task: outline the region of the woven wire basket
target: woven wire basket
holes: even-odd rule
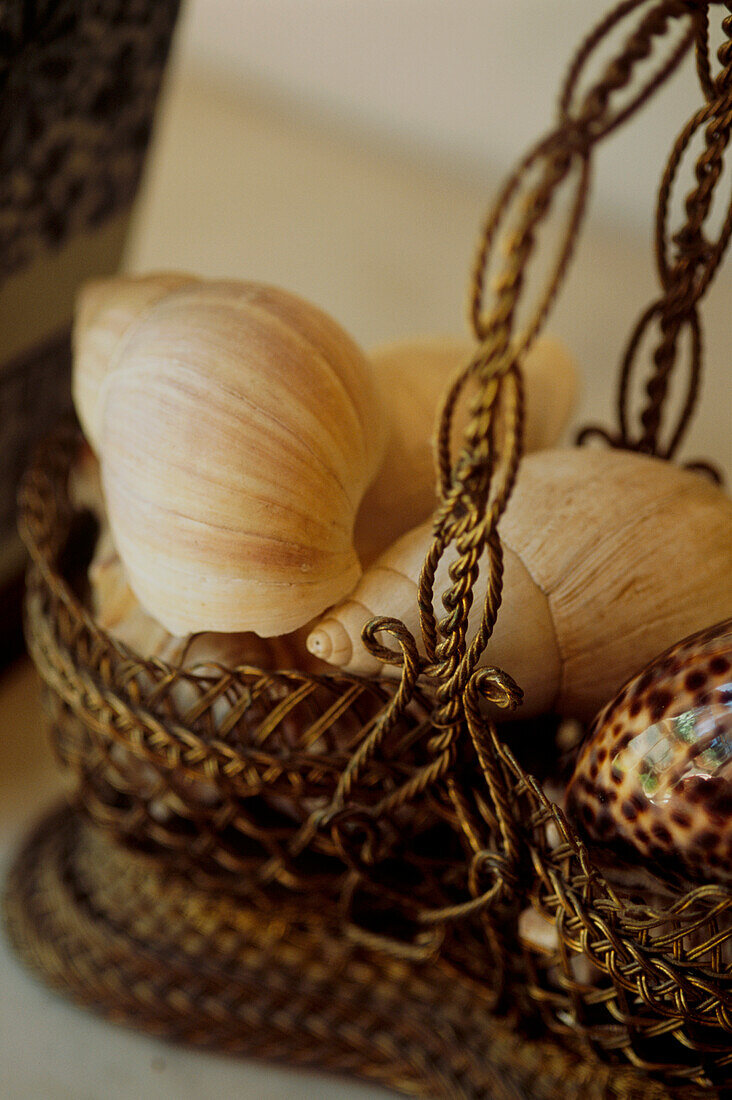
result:
[[[21,525],[33,560],[27,575],[26,618],[28,647],[48,689],[44,696],[52,718],[57,754],[77,780],[75,795],[91,819],[128,844],[154,852],[171,864],[245,892],[272,881],[309,892],[315,885],[339,890],[347,863],[335,829],[327,832],[310,827],[313,812],[331,805],[342,774],[357,745],[387,707],[396,690],[393,682],[368,681],[345,675],[314,676],[299,672],[268,672],[252,667],[210,669],[205,675],[179,672],[158,660],[142,660],[104,633],[87,613],[63,564],[72,559],[77,582],[94,544],[88,515],[74,516],[68,495],[68,476],[83,440],[72,426],[57,432],[41,447],[21,489]],[[430,728],[430,702],[418,693],[398,727],[400,761],[395,770],[377,760],[358,786],[360,803],[373,803],[398,786],[427,757],[422,745]],[[405,823],[416,838],[434,817],[424,809]]]
[[[560,1092],[571,1099],[668,1100],[668,1091],[636,1071],[592,1063],[547,1040],[523,1038],[513,1017],[498,1019],[491,1011],[491,998],[481,983],[469,981],[439,957],[419,963],[372,951],[347,937],[336,911],[316,894],[306,903],[285,891],[248,901],[192,886],[189,880],[119,846],[77,814],[56,809],[38,825],[12,872],[6,912],[11,936],[26,960],[47,983],[117,1023],[132,1024],[160,1037],[232,1053],[357,1076],[412,1096],[496,1100],[551,1100]]]
[[[701,362],[698,305],[732,236],[732,211],[714,243],[703,232],[732,126],[732,14],[724,18],[717,76],[709,56],[709,14],[717,4],[683,0],[625,0],[581,46],[561,94],[558,126],[527,155],[500,195],[482,238],[473,282],[472,319],[480,350],[450,391],[442,411],[437,449],[440,486],[433,541],[421,580],[419,601],[427,658],[420,658],[415,639],[397,619],[374,620],[365,637],[374,652],[402,667],[398,683],[236,668],[199,676],[140,659],[102,633],[82,607],[78,581],[93,535],[69,504],[67,480],[79,440],[73,430],[62,431],[41,449],[21,491],[21,527],[31,555],[26,606],[28,646],[45,682],[58,755],[74,776],[74,804],[101,832],[82,832],[134,876],[133,859],[151,860],[158,876],[130,917],[167,913],[171,876],[182,875],[211,905],[218,894],[232,907],[281,905],[279,890],[327,898],[322,932],[395,967],[445,967],[480,992],[488,1011],[508,1014],[515,1026],[552,1033],[570,1057],[616,1065],[598,1095],[636,1095],[625,1065],[689,1098],[732,1086],[732,893],[721,887],[678,888],[662,906],[617,895],[594,856],[513,752],[484,704],[513,705],[519,691],[506,671],[476,667],[500,609],[501,549],[498,527],[520,462],[522,423],[521,357],[542,326],[563,276],[583,217],[593,147],[646,101],[694,47],[704,102],[683,129],[669,159],[659,195],[657,254],[662,291],[632,332],[621,371],[618,430],[586,429],[611,445],[671,459],[679,446],[696,398]],[[541,225],[560,189],[570,188],[569,214],[555,263],[528,319],[516,322]],[[680,231],[669,234],[669,198],[685,150],[698,130],[705,137]],[[638,433],[633,434],[628,395],[641,339],[657,320],[659,332]],[[661,443],[660,428],[671,375],[684,343],[690,348],[687,398],[668,442]],[[459,549],[444,620],[436,622],[431,585],[438,559],[452,543]],[[489,594],[478,636],[467,639],[467,619],[480,556],[488,552]],[[469,386],[475,391],[464,447],[454,463],[449,448],[451,420],[458,396]],[[410,1084],[409,1090],[437,1095],[498,1096],[471,1074],[458,1085]],[[597,78],[581,91],[594,50],[628,24],[625,41]],[[533,908],[551,923],[556,938],[541,948],[520,934],[520,915]],[[190,993],[177,1033],[190,1039],[182,1018],[192,1018],[215,1045],[221,1034]],[[493,301],[486,306],[485,280],[499,240],[504,244]],[[112,993],[85,994],[82,976],[75,993],[111,1011]],[[632,84],[639,66],[657,53],[664,56],[640,85]],[[498,460],[491,442],[499,420],[506,445]],[[216,956],[218,930],[200,948],[201,959]],[[16,914],[14,937],[28,955],[28,935]],[[105,930],[94,972],[104,971]],[[396,643],[393,653],[378,643],[377,634]],[[102,837],[124,844],[125,858]]]

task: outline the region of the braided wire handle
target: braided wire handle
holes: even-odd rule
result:
[[[566,272],[585,213],[593,148],[638,110],[668,78],[694,46],[705,103],[686,124],[674,146],[661,185],[656,226],[658,270],[663,294],[642,316],[631,337],[622,366],[618,401],[619,429],[615,434],[593,426],[584,430],[582,439],[598,433],[611,445],[669,458],[676,452],[694,407],[702,364],[698,304],[714,276],[732,233],[732,205],[716,242],[708,243],[703,231],[732,127],[732,0],[726,0],[725,41],[717,52],[722,71],[713,77],[709,51],[709,9],[721,0],[623,0],[582,43],[571,65],[560,96],[558,125],[525,156],[504,186],[483,229],[472,278],[469,316],[480,350],[452,384],[440,412],[436,451],[439,500],[434,519],[433,539],[421,572],[418,593],[421,632],[426,658],[420,656],[415,638],[399,619],[374,618],[364,630],[364,643],[380,660],[403,666],[397,695],[346,766],[330,808],[315,815],[308,828],[338,827],[348,816],[348,799],[356,782],[410,702],[420,674],[436,683],[435,731],[430,744],[431,761],[369,811],[372,821],[416,798],[449,772],[459,734],[467,730],[489,789],[503,844],[503,854],[491,853],[492,880],[484,890],[475,885],[468,910],[490,906],[509,889],[520,847],[495,725],[480,706],[482,698],[508,708],[519,704],[522,690],[501,669],[476,667],[496,624],[502,596],[503,554],[497,527],[514,485],[522,452],[523,400],[521,361],[545,322]],[[536,250],[538,233],[563,185],[573,189],[569,215],[555,261],[528,322],[519,329],[515,315],[524,295],[526,269]],[[688,327],[693,335],[687,398],[668,445],[660,444],[659,430],[683,330]],[[629,385],[641,336],[656,316],[661,328],[637,436],[630,428]],[[705,147],[696,162],[696,186],[686,199],[686,223],[670,237],[668,223],[670,194],[683,154],[700,126],[704,126]],[[639,20],[620,48],[584,93],[579,85],[599,44],[631,18]],[[456,403],[470,382],[475,386],[462,446],[454,459],[449,446]],[[453,584],[441,598],[446,614],[438,619],[433,605],[437,564],[451,546],[458,555],[448,571]],[[468,641],[468,617],[480,568],[488,570],[487,593],[478,632]],[[665,39],[667,53],[635,89],[630,86],[641,64],[651,57]],[[460,914],[456,908],[421,912],[418,919],[429,925]],[[487,302],[486,272],[500,250],[504,253]],[[469,837],[477,863],[485,862],[486,848],[478,834]],[[393,652],[377,641],[379,632],[394,638],[399,648]],[[510,233],[499,234],[506,221],[512,221]]]
[[[617,408],[619,427],[615,434],[593,425],[579,432],[578,443],[596,434],[613,446],[671,458],[676,454],[693,411],[698,394],[702,362],[702,342],[698,306],[719,267],[732,234],[732,203],[729,207],[716,241],[709,241],[703,230],[724,165],[724,155],[732,127],[732,16],[727,16],[722,23],[727,39],[717,51],[722,71],[713,78],[709,55],[709,6],[700,3],[694,12],[697,71],[706,100],[678,135],[663,174],[657,204],[655,231],[655,257],[662,294],[642,314],[632,332],[622,361]],[[671,375],[678,362],[681,337],[687,328],[691,334],[687,394],[676,424],[665,447],[658,437]],[[640,431],[634,438],[630,428],[630,383],[639,366],[638,352],[644,335],[654,320],[659,322],[660,334],[653,357],[654,370],[646,385],[647,405],[642,409]],[[669,208],[675,180],[692,139],[704,126],[704,146],[695,164],[696,185],[685,199],[685,223],[672,234],[669,228]],[[697,461],[686,465],[706,472],[719,484],[722,475],[707,462]]]

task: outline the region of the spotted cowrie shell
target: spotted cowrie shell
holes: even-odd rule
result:
[[[732,618],[688,637],[658,657],[621,690],[595,719],[579,757],[567,791],[567,812],[582,832],[596,842],[633,848],[646,862],[698,880],[732,884]]]

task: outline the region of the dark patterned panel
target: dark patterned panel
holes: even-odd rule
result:
[[[11,273],[48,248],[56,246],[75,233],[100,225],[112,213],[130,203],[135,193],[150,132],[153,111],[179,0],[39,0],[34,2],[0,4],[0,46],[4,68],[0,63],[0,276]]]
[[[47,434],[63,414],[70,411],[71,403],[68,382],[71,357],[69,333],[66,331],[31,353],[4,367],[0,381],[0,454],[2,461],[0,468],[0,537],[14,530],[16,509],[16,488],[21,475],[27,464],[33,444]]]
[[[0,0],[0,291],[5,278],[39,264],[81,233],[101,231],[113,215],[122,216],[130,205],[138,185],[151,128],[155,104],[180,0]],[[25,353],[8,363],[0,329],[0,573],[14,537],[16,485],[33,446],[70,406],[68,329],[49,341],[39,282],[37,339],[29,333]],[[0,593],[0,650],[13,617]],[[88,275],[100,275],[99,258],[90,257]],[[66,295],[73,289],[70,275]],[[117,260],[110,252],[110,266]]]

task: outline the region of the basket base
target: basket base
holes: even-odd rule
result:
[[[669,1093],[630,1070],[583,1061],[551,1041],[528,1041],[491,1013],[486,992],[439,962],[413,964],[381,956],[351,942],[333,917],[295,898],[251,905],[198,889],[185,879],[117,846],[68,807],[49,813],[27,841],[9,876],[5,901],[7,927],[14,949],[45,982],[112,1020],[175,1041],[361,1077],[410,1095],[493,1100],[618,1097],[663,1099]]]

